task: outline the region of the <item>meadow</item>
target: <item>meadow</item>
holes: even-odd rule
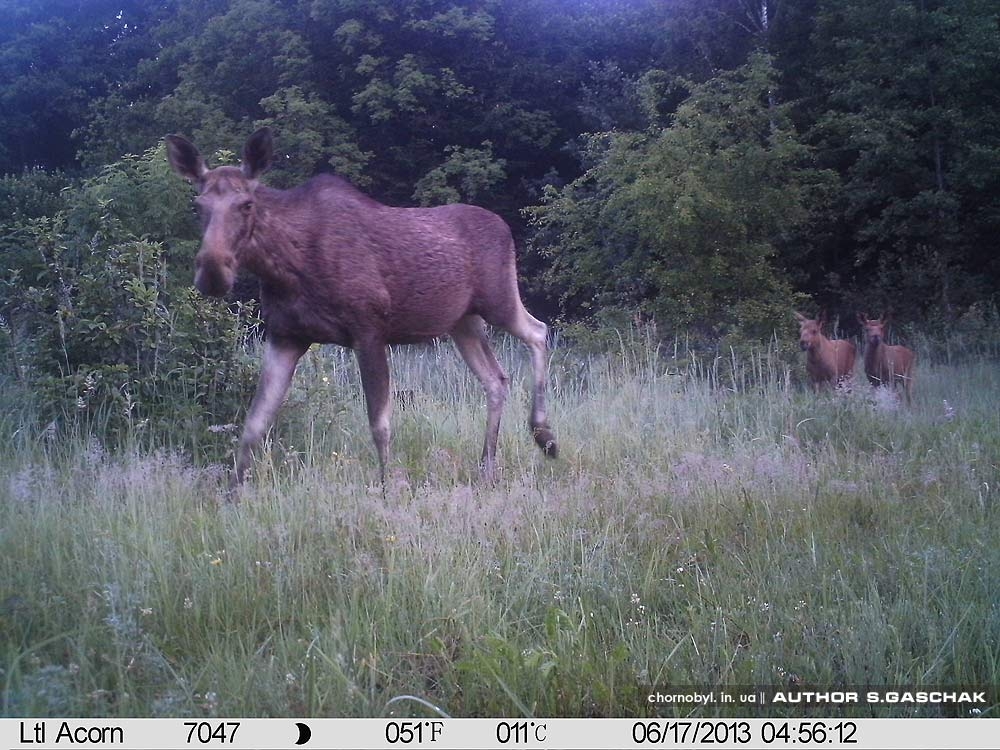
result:
[[[386,487],[380,485],[352,356],[336,348],[311,351],[303,361],[293,391],[237,504],[225,501],[225,456],[236,434],[231,425],[214,425],[202,435],[153,435],[141,425],[113,447],[96,430],[67,424],[36,428],[29,400],[3,397],[0,467],[0,701],[4,716],[494,716],[800,715],[798,708],[651,707],[647,693],[690,687],[979,686],[1000,686],[1000,371],[990,359],[920,364],[912,409],[858,381],[851,392],[814,394],[800,382],[802,363],[768,350],[701,359],[657,346],[640,332],[625,336],[610,354],[587,355],[557,346],[551,374],[551,419],[560,441],[560,459],[545,460],[527,433],[527,356],[503,338],[498,352],[512,376],[512,392],[502,424],[498,482],[484,485],[476,476],[486,408],[478,385],[448,344],[395,351],[394,455]],[[841,711],[856,716],[932,716],[956,711],[926,706],[861,706]],[[996,703],[980,715],[1000,716]]]

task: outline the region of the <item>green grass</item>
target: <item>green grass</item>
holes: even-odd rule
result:
[[[29,405],[7,399],[0,426],[10,447],[0,458],[0,706],[4,715],[151,716],[335,716],[428,715],[427,701],[449,715],[643,716],[651,712],[644,696],[653,689],[680,686],[1000,686],[1000,374],[994,363],[920,367],[913,409],[900,408],[859,386],[851,394],[813,396],[770,353],[708,361],[680,360],[641,341],[625,342],[617,355],[583,358],[560,348],[553,359],[551,415],[560,440],[560,460],[545,461],[528,435],[525,356],[504,340],[500,357],[512,372],[513,387],[501,435],[501,477],[495,486],[476,479],[485,412],[479,387],[448,346],[394,352],[395,388],[412,391],[412,404],[394,414],[394,459],[383,495],[350,354],[335,350],[310,353],[238,505],[225,504],[223,467],[173,447],[204,443],[228,448],[232,433],[135,437],[132,447],[113,451],[81,430],[33,431]],[[876,715],[935,715],[926,708],[882,708]],[[684,709],[679,712],[726,713],[730,708]]]

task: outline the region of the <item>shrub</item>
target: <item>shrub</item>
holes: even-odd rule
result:
[[[165,418],[172,424],[189,425],[190,419],[230,421],[238,403],[242,405],[252,372],[246,357],[247,339],[256,336],[258,322],[253,305],[206,300],[191,289],[190,275],[196,244],[185,185],[169,172],[161,147],[139,156],[128,156],[102,170],[99,175],[63,192],[58,210],[40,218],[14,212],[4,228],[6,254],[13,262],[2,284],[3,345],[17,377],[38,391],[45,421],[64,414],[99,421],[102,428],[114,432],[120,427]]]

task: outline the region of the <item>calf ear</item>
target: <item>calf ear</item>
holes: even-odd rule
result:
[[[867,317],[866,313],[859,312],[857,315],[858,322],[863,326],[867,323]]]
[[[797,321],[801,323],[807,320],[807,318],[797,311],[793,311],[793,313]]]
[[[250,179],[256,178],[270,167],[273,154],[273,146],[271,129],[265,127],[258,130],[250,136],[244,147],[242,162],[242,170],[245,176]]]
[[[165,139],[167,150],[168,161],[175,172],[194,185],[199,185],[204,176],[208,172],[208,168],[198,150],[189,140],[177,135],[167,135]]]

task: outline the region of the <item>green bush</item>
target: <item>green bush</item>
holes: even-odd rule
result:
[[[244,404],[254,370],[247,358],[247,339],[257,335],[258,320],[253,306],[207,300],[191,288],[192,259],[198,245],[189,206],[189,189],[170,172],[159,146],[140,156],[126,156],[79,186],[64,189],[47,216],[31,216],[36,192],[8,179],[5,199],[25,204],[25,210],[11,212],[2,232],[9,270],[2,280],[3,336],[0,340],[14,376],[37,391],[45,421],[70,415],[115,434],[120,428],[164,420],[164,424],[187,425],[191,422],[232,421],[234,412]]]
[[[826,194],[832,174],[813,168],[811,151],[795,131],[787,105],[775,104],[768,95],[776,85],[776,72],[769,57],[755,54],[746,65],[703,84],[687,84],[690,94],[667,127],[655,125],[644,132],[608,132],[589,136],[584,145],[590,167],[582,176],[559,190],[547,187],[542,205],[526,209],[535,230],[531,247],[547,262],[546,283],[560,294],[564,311],[584,317],[611,305],[641,310],[671,332],[689,331],[712,340],[728,336],[766,340],[802,297],[795,294],[779,253],[783,244],[796,228],[805,225]]]

